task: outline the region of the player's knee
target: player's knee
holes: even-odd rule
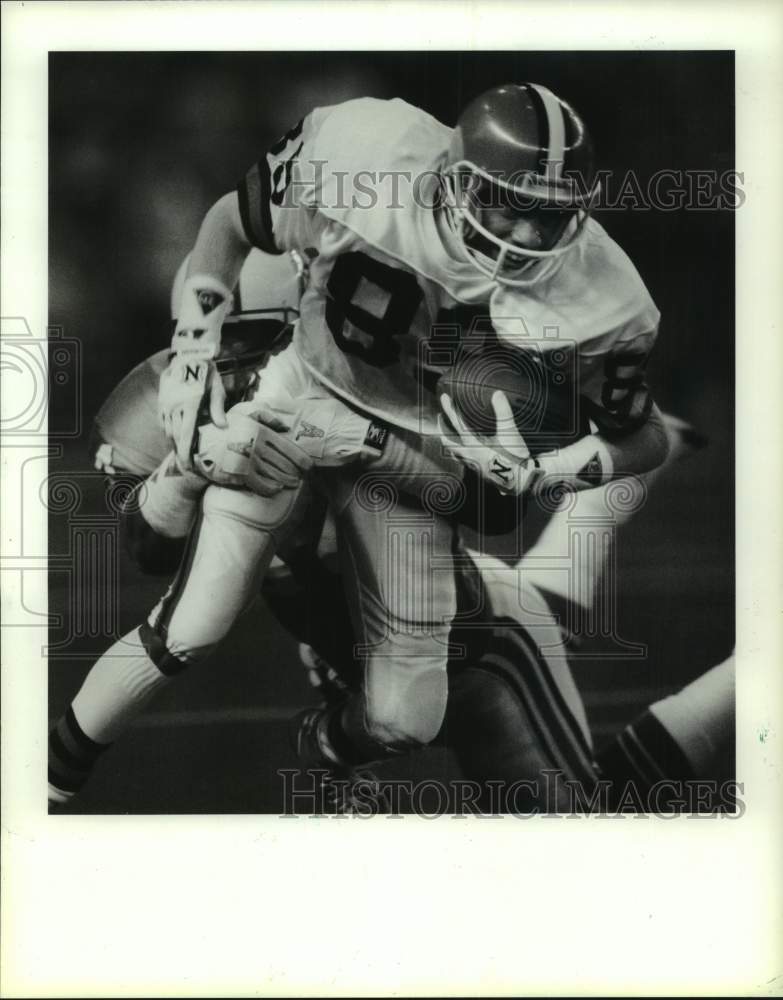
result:
[[[419,672],[416,677],[407,683],[402,691],[392,691],[385,697],[370,697],[366,703],[366,725],[369,735],[378,742],[394,750],[409,750],[423,747],[433,742],[440,731],[445,714],[447,698],[447,679],[445,670],[433,669]]]
[[[180,642],[171,642],[166,625],[159,621],[152,620],[143,623],[139,629],[139,635],[147,655],[161,673],[167,676],[173,676],[180,673],[194,662],[201,658],[196,651],[190,649]]]
[[[428,713],[418,712],[410,714],[379,710],[367,714],[367,731],[373,740],[393,750],[408,751],[425,747],[435,739],[441,727],[442,715],[435,712]]]

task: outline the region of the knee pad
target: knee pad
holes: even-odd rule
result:
[[[217,646],[234,621],[233,616],[227,623],[217,618],[215,633],[210,634],[208,621],[205,628],[205,613],[199,614],[199,608],[186,610],[186,601],[178,601],[182,594],[182,587],[178,592],[176,582],[139,629],[139,634],[148,657],[164,675],[173,676],[195,663],[205,660]]]
[[[239,616],[252,602],[276,547],[276,532],[290,526],[289,514],[300,501],[300,490],[283,491],[285,499],[258,497],[246,491],[210,486],[205,493],[200,513],[189,536],[176,578],[149,618],[143,637],[150,657],[163,672],[175,672],[191,662],[204,659],[223,639]]]
[[[402,671],[406,676],[400,677],[398,668],[393,667],[391,661],[380,662],[380,670],[388,672],[388,684],[378,680],[365,686],[365,728],[371,739],[393,750],[413,750],[430,744],[438,735],[445,715],[448,691],[446,670],[440,660],[433,664],[417,663],[414,669]]]

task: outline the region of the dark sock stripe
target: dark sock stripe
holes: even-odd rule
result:
[[[51,771],[60,775],[62,779],[80,787],[90,775],[92,768],[72,768],[62,761],[51,755],[47,765]]]
[[[81,775],[68,775],[63,770],[59,770],[51,765],[48,768],[48,781],[56,788],[66,792],[75,792],[79,791],[86,781],[88,774]]]
[[[83,740],[74,737],[72,727],[66,716],[60,718],[53,730],[67,752],[78,761],[84,760],[89,761],[93,761],[101,751],[94,746],[86,746]]]
[[[76,741],[71,734],[71,731],[64,715],[58,721],[52,731],[52,733],[56,732],[60,741],[68,752],[74,757],[78,759],[84,758],[86,754],[85,749],[81,743]]]
[[[74,713],[72,705],[69,707],[64,716],[64,722],[67,727],[68,733],[75,743],[85,754],[90,755],[93,759],[108,748],[109,744],[100,743],[91,739],[82,729]]]
[[[50,757],[57,761],[62,763],[68,767],[77,771],[85,771],[89,769],[95,759],[95,755],[87,756],[85,755],[77,756],[70,751],[63,742],[56,728],[50,732],[49,743]]]

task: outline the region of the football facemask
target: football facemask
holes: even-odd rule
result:
[[[541,85],[529,84],[498,87],[473,101],[459,119],[444,167],[445,207],[462,252],[484,273],[501,284],[525,287],[542,280],[583,237],[588,216],[598,194],[591,144],[584,124],[574,110]],[[533,238],[523,240],[508,238],[515,219],[524,219]],[[497,226],[498,213],[505,214],[508,224]]]

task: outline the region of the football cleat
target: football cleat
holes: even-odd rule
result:
[[[331,710],[324,708],[307,709],[295,716],[291,723],[290,733],[292,746],[303,767],[321,784],[322,806],[325,812],[333,812],[339,815],[354,815],[366,818],[390,811],[390,805],[377,776],[369,767],[352,765],[342,760],[329,741],[326,729]]]

